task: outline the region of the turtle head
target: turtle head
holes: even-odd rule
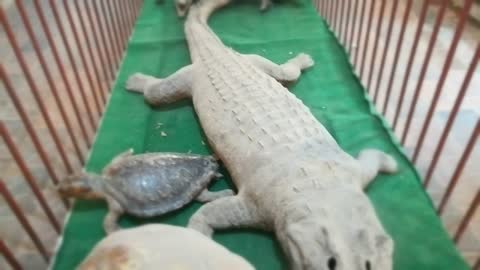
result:
[[[85,199],[99,199],[103,197],[101,193],[101,189],[102,177],[98,175],[82,172],[81,173],[69,175],[61,182],[57,185],[57,189],[60,194],[64,197],[71,197]]]

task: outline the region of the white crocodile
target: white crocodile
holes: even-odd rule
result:
[[[385,153],[371,149],[363,150],[356,159],[343,151],[321,123],[317,121],[308,108],[279,82],[294,81],[300,76],[301,70],[311,67],[314,62],[305,54],[301,54],[282,65],[277,65],[257,55],[243,55],[225,46],[207,25],[208,18],[213,11],[226,4],[229,0],[202,0],[191,7],[184,27],[193,64],[183,68],[167,78],[161,79],[142,74],[136,74],[130,77],[125,88],[143,93],[148,102],[155,105],[170,103],[183,98],[192,98],[196,112],[211,146],[227,168],[238,190],[237,196],[225,197],[203,205],[190,219],[189,226],[211,237],[214,229],[241,228],[255,228],[273,231],[289,259],[292,269],[388,270],[392,268],[393,241],[383,228],[376,215],[373,207],[363,190],[375,177],[378,172],[394,172],[398,169],[395,160]]]

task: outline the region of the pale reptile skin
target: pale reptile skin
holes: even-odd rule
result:
[[[211,236],[214,229],[241,228],[250,227],[274,232],[291,264],[291,269],[334,270],[388,270],[392,268],[393,242],[377,218],[373,207],[363,190],[375,177],[378,172],[395,172],[398,166],[392,157],[377,150],[365,150],[355,159],[341,149],[334,139],[315,118],[307,107],[278,81],[294,81],[300,76],[301,70],[311,67],[314,63],[308,55],[301,54],[282,65],[277,65],[259,56],[240,54],[225,46],[207,25],[207,19],[214,10],[228,3],[228,0],[202,0],[191,8],[185,24],[185,30],[193,64],[181,69],[164,80],[141,74],[135,74],[127,82],[127,89],[143,93],[149,103],[157,105],[173,102],[183,98],[192,98],[195,109],[209,142],[230,173],[238,191],[237,196],[225,197],[206,204],[190,218],[189,227]]]
[[[108,207],[108,212],[104,220],[104,228],[107,234],[114,232],[118,229],[117,220],[124,213],[139,217],[150,217],[162,215],[180,208],[195,199],[201,202],[208,202],[226,196],[233,196],[232,190],[225,190],[214,192],[208,191],[207,187],[213,178],[220,176],[217,162],[212,156],[206,156],[190,154],[170,153],[150,153],[133,155],[133,149],[129,150],[116,156],[104,169],[101,175],[83,172],[69,176],[56,187],[62,196],[86,199],[101,199],[106,200]]]
[[[177,14],[179,17],[183,17],[187,14],[189,9],[192,5],[193,4],[193,0],[174,0],[176,10]],[[260,0],[260,11],[266,11],[272,4],[271,0]],[[159,2],[161,1],[156,1]]]
[[[214,241],[195,231],[187,228],[160,224],[153,224],[122,230],[111,234],[98,243],[76,270],[255,270],[252,266],[241,257],[231,252]]]

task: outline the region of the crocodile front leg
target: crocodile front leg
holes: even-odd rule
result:
[[[215,200],[204,205],[189,219],[188,227],[196,230],[207,236],[211,237],[215,229],[240,228],[257,228],[262,229],[265,227],[254,206],[246,202],[243,196],[239,195],[226,197]]]
[[[309,68],[313,66],[314,62],[312,58],[308,55],[301,52],[300,54],[283,64],[279,65],[261,56],[252,54],[246,55],[245,56],[251,63],[272,77],[281,82],[293,82],[297,80],[301,75],[301,71]]]
[[[140,73],[136,73],[129,78],[126,83],[126,89],[135,92],[143,93],[145,98],[150,104],[155,105],[168,104],[182,99],[191,97],[191,80],[194,66],[190,65],[179,70],[175,73],[166,78],[162,79]]]
[[[364,173],[362,180],[362,187],[366,188],[370,183],[376,177],[379,172],[390,173],[395,173],[398,168],[396,161],[389,155],[381,151],[373,149],[365,149],[360,152],[357,158],[361,165]]]

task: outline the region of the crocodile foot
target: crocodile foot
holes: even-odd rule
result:
[[[364,187],[368,186],[370,182],[374,180],[374,179],[378,173],[394,173],[398,171],[398,167],[397,163],[393,157],[381,151],[374,149],[364,149],[358,155],[357,159],[360,163],[364,172],[364,176],[362,182],[362,186]]]
[[[148,84],[152,79],[157,80],[159,80],[155,78],[141,73],[136,73],[132,75],[127,79],[126,86],[125,86],[127,90],[135,92],[143,93],[146,88]]]
[[[296,65],[302,70],[308,69],[314,65],[314,61],[310,55],[304,53],[300,53],[294,58],[289,61],[291,63]]]
[[[396,173],[398,170],[398,165],[395,159],[391,156],[387,154],[383,153],[383,159],[381,165],[381,171],[385,173],[391,173],[389,174]]]

